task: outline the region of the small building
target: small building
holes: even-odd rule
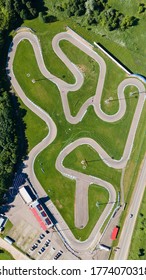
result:
[[[10,244],[11,246],[15,241],[15,240],[8,236],[6,236],[5,235],[4,240]]]
[[[107,245],[103,244],[99,244],[99,249],[107,251],[110,251],[111,249],[111,247]]]
[[[19,189],[19,192],[22,198],[26,204],[29,204],[33,202],[36,198],[36,197],[31,188],[27,185],[22,187]]]

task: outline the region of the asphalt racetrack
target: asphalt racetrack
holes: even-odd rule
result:
[[[9,50],[7,70],[9,70],[9,74],[11,81],[13,87],[25,105],[43,120],[44,120],[49,129],[48,135],[37,145],[32,149],[28,156],[26,171],[34,187],[36,188],[39,195],[43,195],[44,191],[34,172],[34,163],[35,159],[40,152],[53,142],[57,134],[57,128],[54,122],[48,114],[30,100],[28,99],[17,81],[13,71],[13,64],[17,48],[20,42],[25,39],[31,43],[34,51],[38,66],[41,72],[47,79],[56,84],[60,92],[64,114],[68,122],[72,124],[76,124],[81,121],[86,112],[88,107],[92,105],[97,116],[105,122],[115,122],[121,119],[124,115],[126,111],[126,101],[120,100],[125,98],[124,93],[125,88],[130,85],[137,87],[138,92],[145,92],[145,88],[142,82],[136,78],[132,77],[128,77],[121,82],[118,87],[117,92],[119,100],[119,109],[117,113],[113,115],[108,115],[103,112],[100,105],[106,72],[106,64],[102,57],[95,52],[90,44],[70,30],[57,34],[52,41],[53,50],[73,74],[75,78],[75,84],[68,84],[50,73],[45,66],[39,41],[36,35],[28,31],[21,31],[15,36]],[[123,154],[120,160],[115,160],[110,157],[97,142],[90,138],[81,138],[71,143],[62,150],[58,156],[56,162],[56,169],[65,176],[76,180],[76,192],[75,215],[75,223],[76,227],[81,228],[85,227],[88,221],[88,188],[92,183],[99,185],[108,190],[109,194],[109,201],[92,232],[87,240],[83,242],[76,240],[71,231],[65,231],[65,237],[74,249],[86,250],[93,245],[98,243],[101,236],[100,231],[103,224],[112,211],[116,201],[116,192],[114,188],[110,183],[95,177],[87,175],[81,173],[64,167],[63,165],[63,161],[66,156],[77,147],[84,144],[92,146],[99,155],[101,159],[106,159],[105,163],[109,166],[116,169],[123,169],[126,165],[131,153],[136,132],[145,100],[145,94],[139,94],[138,102],[131,125],[124,150]],[[67,40],[84,52],[98,63],[100,71],[95,94],[87,100],[82,106],[76,116],[72,116],[70,110],[67,96],[69,92],[78,90],[84,82],[83,74],[80,71],[67,57],[60,48],[59,43],[62,40]]]

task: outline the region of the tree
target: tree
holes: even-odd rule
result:
[[[143,13],[144,12],[146,8],[145,9],[145,4],[143,3],[139,3],[139,6],[138,13]]]
[[[0,249],[0,254],[3,254],[4,252],[4,250],[2,249]]]
[[[120,25],[120,27],[123,31],[124,30],[136,24],[137,24],[138,20],[136,17],[132,16],[131,17],[126,15],[126,16],[122,18]]]
[[[14,0],[13,6],[16,13],[19,14],[21,11],[23,6],[22,6],[21,2],[19,2],[16,0]]]
[[[88,15],[92,13],[90,12],[93,12],[95,8],[95,0],[87,0],[85,4],[86,10],[86,14]]]
[[[28,12],[24,9],[22,9],[20,13],[20,17],[22,20],[26,20],[28,17]]]
[[[103,12],[101,18],[102,25],[106,25],[110,31],[115,29],[119,27],[119,22],[121,15],[116,9],[110,8],[109,9]]]
[[[85,7],[83,3],[81,4],[80,4],[77,11],[76,10],[76,15],[79,16],[81,16],[85,14]]]
[[[141,257],[145,255],[145,249],[144,248],[140,248],[139,251],[138,256]]]
[[[6,0],[5,3],[5,7],[8,12],[11,12],[13,8],[12,1],[13,0]]]
[[[45,23],[49,23],[57,21],[57,17],[53,15],[48,15],[44,16],[43,14],[43,20]]]
[[[139,216],[142,217],[145,215],[142,213],[140,213]]]
[[[144,227],[146,227],[146,218],[144,218],[142,222],[141,222]]]
[[[26,3],[26,7],[30,10],[32,8],[31,3],[32,2],[28,1]]]
[[[87,21],[88,25],[91,25],[96,23],[96,21],[92,13],[90,13],[89,15],[88,13]]]
[[[35,8],[30,8],[29,12],[30,12],[33,18],[37,16],[37,12]]]
[[[86,0],[68,0],[64,5],[62,4],[63,9],[66,9],[67,13],[68,16],[70,17],[75,15],[79,16],[85,14],[86,9],[85,8],[85,4]]]

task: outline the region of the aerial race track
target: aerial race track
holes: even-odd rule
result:
[[[25,39],[29,41],[33,48],[39,69],[45,78],[56,84],[59,90],[65,117],[69,123],[74,124],[81,122],[89,106],[92,105],[97,116],[104,121],[112,123],[121,119],[124,115],[126,111],[126,103],[124,93],[125,88],[130,85],[137,87],[138,92],[145,92],[145,86],[140,80],[134,77],[129,77],[123,80],[118,86],[117,93],[119,100],[119,109],[117,113],[113,115],[108,115],[103,112],[101,108],[101,100],[104,84],[106,72],[106,64],[102,57],[100,56],[94,51],[92,46],[81,37],[71,30],[57,34],[52,41],[53,50],[73,74],[75,78],[75,84],[69,84],[50,73],[46,68],[43,58],[40,43],[36,35],[26,29],[17,33],[13,40],[9,50],[7,68],[12,86],[15,90],[26,106],[43,120],[49,128],[49,133],[43,140],[32,149],[28,156],[26,172],[27,172],[32,184],[40,194],[44,191],[34,172],[34,162],[38,154],[55,140],[57,133],[57,127],[53,120],[46,112],[35,104],[25,95],[14,74],[13,69],[13,64],[17,48],[20,42]],[[112,211],[116,201],[116,192],[114,188],[110,183],[98,178],[75,171],[64,167],[63,161],[66,156],[77,147],[84,144],[89,145],[97,152],[102,160],[109,166],[116,169],[124,169],[131,154],[136,132],[145,100],[145,94],[139,94],[137,105],[126,142],[123,154],[120,160],[115,160],[109,156],[99,144],[90,138],[80,138],[66,146],[59,154],[56,161],[56,168],[62,175],[67,177],[76,181],[75,208],[75,223],[76,227],[81,228],[85,227],[89,219],[88,212],[88,188],[92,183],[99,185],[108,190],[109,194],[109,201],[91,233],[87,240],[83,242],[81,242],[75,238],[70,230],[63,232],[65,238],[74,250],[86,250],[96,245],[99,241],[101,237],[100,231],[103,224]],[[70,61],[60,48],[59,44],[61,40],[67,40],[80,49],[98,63],[99,67],[99,75],[95,94],[87,100],[82,106],[76,116],[71,115],[68,99],[68,92],[72,91],[76,91],[81,87],[84,82],[84,77],[78,67]],[[61,228],[61,225],[57,225]]]

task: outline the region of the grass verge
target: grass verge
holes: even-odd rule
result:
[[[145,239],[146,231],[146,214],[145,216],[146,210],[146,191],[145,191],[143,199],[141,205],[138,215],[136,223],[134,230],[134,234],[132,239],[130,248],[129,253],[128,259],[135,260],[145,260],[146,258],[146,237]]]

